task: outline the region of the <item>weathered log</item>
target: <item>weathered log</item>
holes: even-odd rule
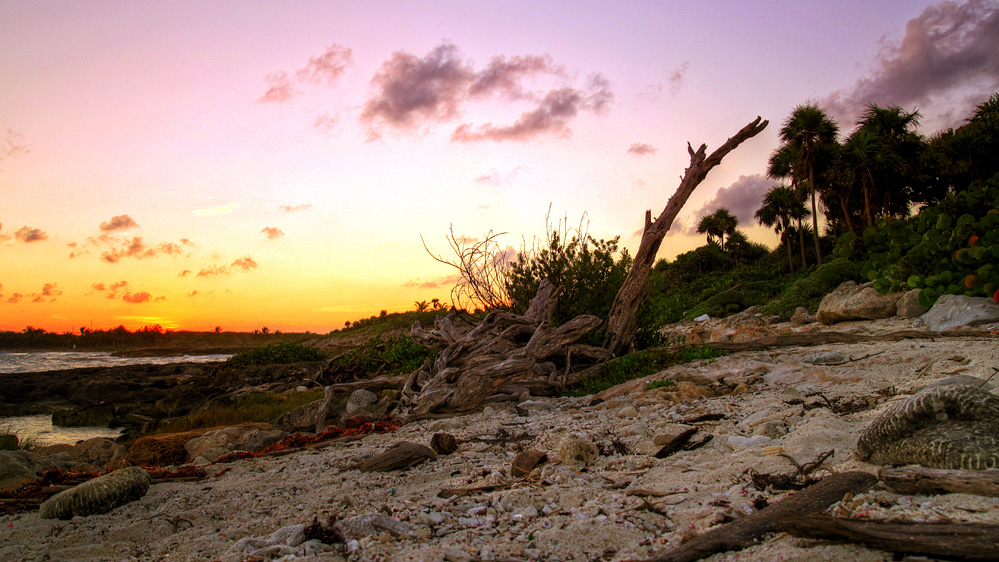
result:
[[[434,460],[438,457],[433,450],[426,446],[410,442],[400,442],[392,446],[383,452],[358,464],[356,467],[363,472],[384,472],[408,468],[429,460]]]
[[[982,496],[999,497],[999,468],[982,471],[964,470],[932,469],[916,466],[910,467],[881,469],[878,476],[884,484],[897,493],[904,494],[964,493]]]
[[[663,211],[655,221],[651,221],[651,211],[647,211],[644,229],[640,244],[628,273],[613,302],[607,324],[608,341],[606,347],[616,355],[623,355],[632,347],[637,328],[637,312],[646,296],[648,288],[648,274],[655,261],[664,237],[678,214],[694,190],[703,180],[711,169],[718,165],[726,155],[745,141],[757,135],[767,126],[769,122],[757,117],[709,155],[706,155],[706,145],[702,144],[696,152],[688,142],[690,162],[675,193],[670,197]]]
[[[845,540],[893,552],[978,560],[995,560],[999,551],[999,524],[894,522],[839,518],[816,514],[785,520],[782,525],[783,530],[796,537],[803,538]]]
[[[661,556],[644,561],[647,562],[691,562],[709,556],[714,553],[745,548],[765,533],[778,531],[782,521],[822,510],[840,499],[847,493],[857,494],[877,483],[877,477],[865,472],[846,472],[832,475],[813,485],[732,523],[706,533]]]
[[[687,445],[694,434],[698,432],[698,428],[694,427],[685,430],[671,439],[660,448],[654,455],[655,458],[662,459],[670,456],[683,449]]]

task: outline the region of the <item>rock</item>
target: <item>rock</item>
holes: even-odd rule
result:
[[[913,289],[902,294],[896,304],[896,313],[898,317],[905,318],[916,318],[926,313],[928,309],[919,303],[919,299],[920,289]]]
[[[514,459],[512,464],[511,475],[516,478],[520,478],[531,473],[534,468],[539,464],[547,461],[547,453],[535,450],[528,450],[520,453]]]
[[[779,333],[758,313],[759,307],[755,306],[717,322],[717,326],[713,328],[708,336],[707,341],[712,342],[734,342],[738,343],[751,341],[765,337],[778,335]]]
[[[989,322],[999,321],[999,305],[991,299],[979,297],[969,297],[961,295],[941,295],[930,310],[921,316],[928,329],[935,331],[945,331],[960,327]]]
[[[396,537],[413,534],[413,527],[406,523],[381,513],[373,512],[341,520],[334,524],[334,528],[347,540],[356,540],[368,536],[386,532]]]
[[[550,402],[542,400],[526,400],[517,404],[515,408],[518,415],[525,416],[532,412],[551,410],[556,407]]]
[[[283,439],[288,433],[267,424],[246,424],[209,430],[202,435],[189,440],[184,446],[188,459],[200,457],[212,461],[234,452],[256,452]]]
[[[444,433],[435,433],[431,440],[431,448],[437,453],[443,455],[447,455],[455,452],[458,448],[458,444],[456,438],[452,435]]]
[[[847,281],[825,296],[820,303],[817,315],[818,323],[829,324],[851,320],[868,320],[888,318],[896,315],[896,304],[901,295],[897,293],[882,295],[874,289],[872,282],[859,285],[852,281]]]
[[[804,307],[797,307],[790,319],[792,326],[797,327],[816,322],[816,316],[808,312],[808,310]]]
[[[84,427],[88,426],[97,427],[107,427],[114,416],[113,410],[109,407],[99,407],[87,405],[72,408],[56,410],[52,414],[52,424],[56,426],[67,427]]]
[[[437,456],[433,450],[426,446],[410,442],[400,442],[390,447],[385,451],[358,464],[357,468],[363,472],[384,472],[408,468],[429,460],[436,460]]]
[[[292,432],[313,432],[316,430],[317,416],[323,400],[317,400],[285,413],[280,416],[275,423],[275,426],[285,431]]]
[[[73,460],[90,465],[99,471],[106,471],[113,468],[124,461],[125,455],[121,446],[112,440],[104,438],[92,438],[78,443],[67,451]]]
[[[350,396],[343,393],[335,392],[333,386],[326,386],[324,397],[317,409],[316,420],[315,433],[321,434],[328,425],[336,425],[346,411],[346,406]]]
[[[183,464],[187,458],[186,443],[192,439],[198,437],[208,431],[208,429],[199,429],[187,432],[150,435],[141,437],[134,442],[130,448],[126,460],[131,464],[141,466],[160,466],[174,464]]]
[[[835,351],[827,351],[806,356],[802,358],[802,361],[806,363],[818,365],[834,365],[844,363],[848,361],[847,357],[840,353]]]
[[[873,464],[894,465],[917,463],[929,468],[986,470],[999,467],[999,397],[969,385],[952,384],[926,388],[906,399],[893,403],[864,429],[856,445],[857,457]]]
[[[555,449],[561,463],[570,466],[586,466],[599,456],[599,450],[595,444],[583,438],[576,435],[567,435],[562,437]]]
[[[43,519],[70,519],[75,516],[86,516],[107,513],[115,508],[140,498],[145,494],[151,484],[151,478],[145,470],[139,467],[128,467],[94,479],[59,493],[42,503],[39,509],[39,517]]]
[[[351,394],[345,406],[345,410],[340,419],[340,425],[348,428],[347,419],[362,420],[361,424],[379,419],[386,415],[395,396],[395,392],[384,392],[381,397],[373,392],[363,389],[358,389]]]
[[[617,411],[616,416],[624,418],[629,418],[638,417],[639,413],[638,409],[633,406],[629,405],[624,407]]]
[[[746,449],[765,446],[772,442],[772,438],[762,435],[754,435],[751,437],[747,437],[735,435],[728,438],[729,444],[736,449]]]
[[[41,455],[30,451],[20,450],[12,451],[0,450],[0,490],[14,490],[29,482],[38,478],[47,470],[52,467],[52,463]]]
[[[960,374],[933,381],[923,388],[928,388],[952,385],[967,385],[988,392],[994,387],[985,380],[969,375]]]
[[[236,542],[229,551],[235,553],[248,555],[240,559],[249,560],[289,560],[314,559],[321,553],[331,550],[330,546],[322,543],[315,539],[305,541],[305,525],[297,524],[280,528],[267,537],[245,537]]]

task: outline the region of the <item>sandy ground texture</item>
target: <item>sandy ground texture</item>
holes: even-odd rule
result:
[[[794,474],[793,458],[800,465],[833,451],[814,476],[849,470],[877,471],[878,467],[854,459],[853,450],[860,431],[888,405],[935,381],[961,374],[988,380],[999,365],[997,340],[983,339],[918,339],[887,343],[821,345],[732,354],[715,360],[680,366],[615,389],[602,403],[590,406],[588,398],[538,398],[522,416],[511,402],[493,406],[478,414],[412,423],[394,432],[280,457],[265,457],[209,467],[210,477],[201,482],[154,484],[143,498],[108,513],[64,521],[39,519],[37,512],[0,517],[0,560],[193,560],[463,561],[490,560],[611,561],[650,558],[790,493],[753,485],[753,474]],[[999,523],[999,499],[963,494],[903,497],[878,486],[848,501],[832,505],[830,512],[877,519]],[[892,553],[855,545],[800,539],[776,532],[748,549],[709,556],[709,561],[892,561]],[[403,471],[363,473],[352,466],[402,440],[425,444],[439,431],[458,438],[459,450]],[[346,520],[354,538],[333,546],[303,539],[303,525],[332,516]],[[694,441],[713,436],[703,447],[659,459],[654,456],[664,441],[689,427],[698,427]],[[547,452],[549,459],[524,480],[511,477],[511,463],[518,452],[531,449]],[[909,329],[912,324],[894,320],[838,325],[835,330],[873,333]],[[446,498],[437,495],[444,489],[491,486],[495,489]],[[666,377],[681,381],[674,387],[645,390],[649,383]],[[700,414],[723,414],[721,419],[684,424]],[[586,466],[567,457],[593,455]]]

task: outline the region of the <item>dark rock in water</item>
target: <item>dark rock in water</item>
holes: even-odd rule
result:
[[[431,440],[431,447],[437,454],[447,455],[455,452],[458,448],[458,444],[456,438],[452,435],[444,433],[436,433]]]
[[[59,493],[42,503],[39,510],[39,517],[45,519],[70,519],[75,516],[86,516],[106,513],[120,506],[140,498],[146,493],[151,483],[151,478],[145,470],[139,467],[129,467],[99,477]]]
[[[111,407],[100,407],[87,405],[72,408],[56,410],[52,412],[52,423],[55,426],[66,427],[107,427],[115,415]]]
[[[925,389],[907,399],[893,404],[873,421],[861,434],[856,447],[859,458],[873,464],[898,465],[917,463],[929,468],[986,470],[999,467],[999,397],[966,384],[949,384]]]

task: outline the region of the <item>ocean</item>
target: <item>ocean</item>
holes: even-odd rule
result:
[[[231,355],[202,355],[171,357],[117,357],[105,352],[8,352],[0,351],[0,384],[2,384],[3,374],[46,371],[90,367],[154,364],[158,365],[185,362],[215,362],[227,360]],[[62,443],[73,443],[95,437],[117,437],[121,430],[104,427],[69,427],[53,426],[49,415],[32,415],[30,416],[0,417],[0,429],[11,430],[20,437],[32,439],[38,445],[48,445]]]

